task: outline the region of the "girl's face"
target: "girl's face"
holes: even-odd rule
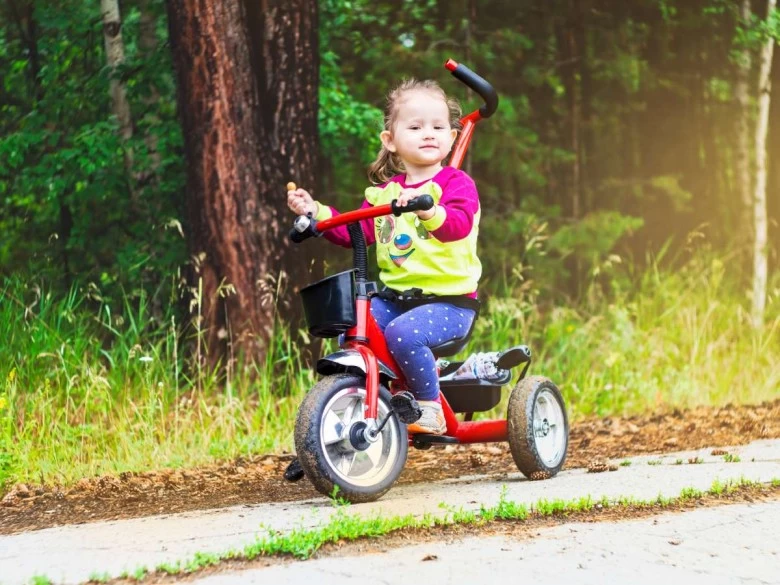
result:
[[[408,172],[441,166],[441,161],[449,154],[457,133],[449,124],[449,108],[443,98],[434,92],[423,90],[412,90],[401,96],[392,130],[382,132],[380,137],[384,145],[390,152],[397,153],[402,160]]]

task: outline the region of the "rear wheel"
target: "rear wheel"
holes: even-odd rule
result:
[[[559,389],[550,379],[539,376],[534,376],[521,380],[513,389],[509,399],[507,414],[508,438],[511,453],[518,468],[528,479],[545,479],[556,475],[564,463],[568,448],[569,426],[564,401]]]
[[[366,396],[365,377],[348,374],[338,374],[325,377],[309,391],[299,409],[295,427],[295,443],[297,455],[306,476],[320,493],[333,496],[334,486],[338,487],[336,495],[354,503],[375,501],[390,489],[405,465],[408,449],[407,427],[400,423],[396,416],[392,416],[374,441],[355,446],[354,435],[365,423],[364,413]],[[390,392],[380,385],[378,404],[378,421],[382,421],[390,410]]]

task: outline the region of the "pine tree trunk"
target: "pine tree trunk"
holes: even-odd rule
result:
[[[735,92],[738,109],[736,120],[737,130],[736,179],[739,196],[739,220],[737,240],[744,245],[749,241],[752,230],[751,218],[753,197],[750,163],[751,159],[750,121],[751,113],[749,94],[749,87],[751,64],[751,54],[748,46],[744,46],[738,53],[737,76]],[[746,27],[750,26],[751,10],[751,0],[741,0],[740,11],[740,26]]]
[[[775,40],[771,36],[765,42],[761,50],[759,63],[758,112],[755,137],[756,179],[753,204],[754,228],[754,259],[752,316],[754,327],[758,328],[763,325],[767,293],[768,263],[768,236],[767,201],[766,186],[767,182],[766,147],[769,119],[771,80],[770,76],[771,72]],[[776,7],[776,0],[767,0],[767,18],[770,19]]]
[[[133,129],[130,107],[124,82],[120,78],[117,70],[125,61],[124,45],[121,30],[122,26],[118,0],[101,0],[101,9],[107,65],[110,70],[110,93],[112,101],[112,110],[119,123],[121,137],[126,142],[132,137]],[[126,170],[129,184],[133,183],[133,154],[129,146],[125,146],[124,157]],[[131,196],[134,197],[135,190],[131,187]]]
[[[291,250],[287,233],[292,218],[286,207],[285,183],[289,180],[310,188],[314,183],[317,145],[317,11],[316,2],[278,0],[262,2],[231,0],[206,4],[197,0],[168,0],[170,35],[176,72],[188,170],[187,193],[190,222],[189,243],[199,269],[200,330],[209,364],[231,364],[240,354],[262,361],[277,313],[287,307],[277,303],[277,293],[291,277],[293,285],[299,284],[308,264],[300,250]]]

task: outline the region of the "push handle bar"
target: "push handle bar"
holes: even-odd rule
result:
[[[445,64],[445,66],[455,78],[462,82],[481,96],[485,103],[479,110],[480,117],[484,119],[489,117],[496,111],[498,104],[498,96],[495,90],[490,83],[463,64],[460,64],[450,58]]]

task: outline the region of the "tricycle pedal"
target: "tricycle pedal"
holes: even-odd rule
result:
[[[412,446],[418,449],[423,449],[421,450],[429,449],[434,444],[458,444],[461,442],[455,437],[443,435],[438,435],[422,433],[413,435],[412,440]]]
[[[390,401],[391,406],[400,421],[405,424],[411,424],[417,421],[422,416],[422,411],[418,403],[410,391],[402,391],[393,395]]]
[[[287,467],[284,473],[284,479],[291,482],[294,482],[298,481],[304,477],[304,472],[299,460],[295,457]]]
[[[518,345],[499,353],[496,362],[496,368],[503,370],[509,370],[523,363],[530,361],[531,357],[531,351],[529,347],[525,345]]]

